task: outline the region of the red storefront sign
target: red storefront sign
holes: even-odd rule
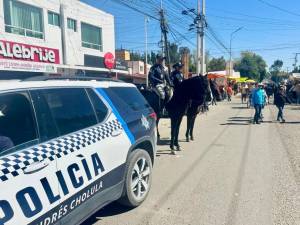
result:
[[[115,58],[113,54],[109,52],[105,54],[104,57],[104,64],[107,69],[113,69],[115,66]]]
[[[15,60],[27,61],[41,63],[60,64],[59,50],[55,49],[37,46],[13,42],[2,40],[0,40],[0,59]]]

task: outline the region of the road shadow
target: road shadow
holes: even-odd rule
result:
[[[164,145],[170,145],[170,139],[162,138],[158,140],[157,141],[157,145],[163,146]]]
[[[251,123],[239,123],[230,122],[226,123],[220,124],[222,126],[228,125],[241,126],[245,126],[246,125],[247,126]]]
[[[249,119],[249,120],[253,118],[254,117],[231,117],[227,120],[241,119]]]
[[[158,150],[156,153],[156,157],[159,157],[165,155],[172,155],[171,150],[172,149],[167,149],[169,150]]]
[[[228,119],[228,122],[251,122],[251,121],[250,117],[249,119]]]
[[[300,122],[296,121],[288,121],[284,122],[280,122],[283,124],[300,124]]]
[[[250,109],[246,106],[232,106],[234,107],[230,107],[233,109]]]
[[[300,107],[296,107],[298,108],[287,108],[287,110],[294,110],[292,111],[300,110]]]
[[[274,123],[274,121],[267,121],[263,120],[262,123]]]
[[[97,222],[102,220],[101,217],[109,217],[122,214],[132,210],[132,208],[128,207],[122,205],[117,202],[114,202],[110,204],[101,209],[92,215],[91,217],[81,224],[82,225],[88,225],[97,223]]]

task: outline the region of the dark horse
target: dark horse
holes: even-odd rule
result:
[[[191,139],[192,141],[194,140],[194,136],[193,133],[195,121],[197,117],[197,116],[200,112],[204,113],[204,112],[208,111],[208,106],[207,102],[211,101],[211,97],[212,96],[208,95],[206,97],[206,102],[203,103],[205,104],[199,104],[198,102],[192,101],[191,102],[188,108],[186,113],[187,119],[187,128],[185,136],[186,136],[186,140],[188,143]]]
[[[214,81],[210,80],[210,85],[212,96],[212,105],[217,105],[217,101],[221,101],[221,94],[218,84]]]
[[[168,112],[168,115],[171,120],[171,140],[170,147],[173,151],[175,146],[180,151],[180,147],[178,142],[178,138],[180,125],[182,121],[183,116],[185,115],[189,105],[190,101],[194,101],[201,105],[204,103],[207,95],[210,95],[210,89],[209,82],[206,76],[197,76],[183,81],[174,92],[173,96],[169,102],[165,106]],[[162,119],[162,111],[163,105],[160,101],[157,95],[153,91],[145,90],[142,93],[148,101],[151,106],[157,114],[157,126],[161,117]],[[157,130],[158,139],[160,136]]]
[[[216,104],[216,101],[220,101],[221,99],[219,88],[216,82],[212,82],[211,79],[209,83],[210,85],[210,95],[207,95],[204,104],[199,104],[199,102],[195,101],[191,101],[191,102],[187,110],[186,117],[187,115],[187,124],[186,137],[186,141],[189,142],[190,140],[194,141],[194,137],[193,133],[195,121],[197,117],[197,115],[201,112],[203,113],[209,110],[209,107],[207,103],[211,102]]]

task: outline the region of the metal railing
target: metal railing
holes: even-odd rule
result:
[[[44,32],[36,31],[29,29],[24,28],[6,24],[5,26],[5,30],[6,32],[20,35],[28,37],[32,37],[42,39],[44,39]]]
[[[97,44],[88,42],[82,41],[82,47],[90,48],[102,51],[102,45]]]

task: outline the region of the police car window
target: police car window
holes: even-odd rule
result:
[[[143,96],[141,95],[137,89],[138,88],[131,87],[133,88],[115,87],[111,88],[111,89],[115,95],[116,95],[132,109],[132,110],[137,111],[144,110],[145,108],[149,108],[150,106]]]
[[[54,120],[50,109],[48,105],[44,95],[39,95],[39,91],[33,90],[35,91],[30,91],[30,92],[33,102],[36,114],[36,118],[37,118],[40,137],[41,142],[44,142],[56,137],[60,135],[59,134],[58,129]]]
[[[77,131],[91,126],[97,124],[96,116],[93,109],[86,92],[85,89],[79,88],[69,88],[67,89],[63,88],[59,89],[39,90],[39,95],[44,97],[52,114],[53,118],[60,133],[60,135],[63,135]]]
[[[24,148],[29,147],[33,145],[38,143],[38,138],[36,130],[36,126],[34,116],[30,99],[27,92],[19,92],[15,93],[11,93],[5,94],[0,95],[0,154],[4,154],[6,152],[12,152]]]
[[[108,112],[108,110],[106,106],[95,92],[95,91],[91,89],[87,89],[87,91],[89,95],[91,101],[94,107],[98,120],[99,123],[103,121],[105,118]]]

